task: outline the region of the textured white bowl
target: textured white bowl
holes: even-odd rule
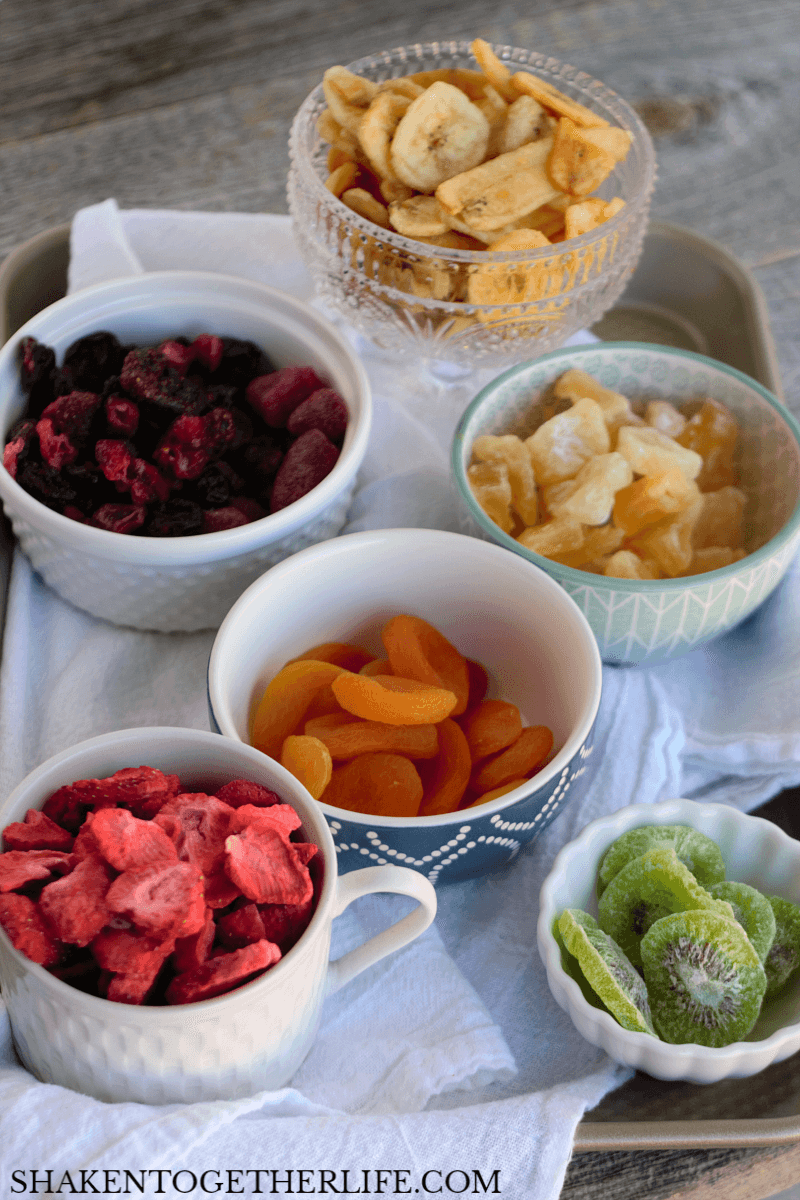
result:
[[[548,576],[524,560],[486,542],[439,530],[397,529],[346,535],[305,551],[272,569],[242,596],[221,626],[211,653],[208,676],[211,721],[225,736],[248,742],[253,713],[269,681],[289,659],[329,640],[362,644],[383,658],[380,630],[391,616],[406,611],[430,621],[467,656],[481,662],[490,674],[489,695],[516,703],[528,724],[547,724],[554,731],[556,752],[543,769],[518,788],[485,805],[430,817],[380,817],[335,808],[320,801],[336,843],[342,873],[368,862],[401,862],[425,874],[434,884],[477,875],[513,859],[572,799],[581,797],[591,775],[592,731],[600,698],[602,674],[596,643],[578,607]]]
[[[26,323],[0,351],[0,434],[3,440],[24,411],[25,399],[19,381],[18,348],[22,337],[32,336],[54,348],[59,363],[67,347],[79,337],[103,329],[115,333],[123,343],[154,344],[169,337],[207,332],[253,340],[265,350],[278,367],[291,364],[312,365],[345,400],[351,416],[340,456],[331,473],[311,492],[283,510],[236,529],[189,537],[147,538],[119,534],[81,524],[51,510],[28,494],[0,465],[0,497],[21,547],[46,582],[75,606],[117,624],[161,631],[190,631],[217,626],[240,593],[268,567],[308,545],[335,536],[344,525],[358,471],[366,452],[371,420],[370,388],[362,365],[336,328],[312,308],[273,288],[237,278],[208,273],[171,271],[121,279],[89,288],[54,303]]]
[[[718,843],[726,866],[726,878],[751,885],[766,895],[779,895],[800,905],[800,843],[766,820],[741,813],[732,807],[677,799],[653,805],[630,806],[588,825],[578,837],[562,849],[541,889],[537,939],[552,994],[586,1040],[602,1048],[614,1059],[663,1080],[680,1080],[696,1083],[712,1083],[726,1078],[751,1076],[800,1050],[800,982],[796,979],[767,1003],[747,1039],[719,1049],[692,1044],[669,1044],[646,1034],[625,1030],[606,1012],[592,1006],[562,966],[560,951],[552,932],[553,923],[565,908],[578,908],[597,917],[596,876],[603,855],[612,842],[627,830],[645,825],[688,824]]]
[[[437,912],[435,891],[419,874],[396,866],[371,868],[337,880],[337,857],[326,823],[307,791],[287,771],[252,748],[205,731],[158,727],[116,731],[81,743],[43,763],[20,784],[0,810],[0,829],[23,817],[28,808],[39,808],[58,787],[81,778],[104,777],[121,768],[146,764],[177,775],[188,790],[208,790],[234,778],[247,778],[277,791],[301,816],[305,835],[318,845],[324,864],[324,879],[312,921],[295,946],[272,968],[252,982],[217,998],[186,1005],[152,1007],[127,1005],[88,995],[68,985],[18,951],[0,927],[0,983],[21,1061],[41,1080],[76,1090],[105,1101],[163,1104],[234,1098],[285,1086],[312,1046],[324,997],[372,964],[421,934]],[[372,892],[395,892],[418,900],[418,907],[397,923],[333,963],[328,963],[331,923],[353,899]]]

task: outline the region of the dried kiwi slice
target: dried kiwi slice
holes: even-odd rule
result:
[[[657,845],[626,864],[611,881],[600,898],[598,909],[598,924],[620,947],[635,966],[641,966],[640,942],[643,936],[654,922],[669,914],[692,909],[712,909],[733,920],[732,908],[724,901],[716,900],[704,889],[681,861],[672,847]]]
[[[764,963],[767,980],[767,996],[772,996],[782,988],[785,984],[800,968],[800,907],[788,900],[778,897],[766,897],[776,918],[776,932],[772,945]]]
[[[655,1035],[650,1010],[646,986],[634,967],[616,943],[602,931],[591,915],[576,909],[567,909],[560,916],[557,924],[566,949],[575,957],[586,979],[611,1013],[623,1028]]]
[[[568,951],[558,924],[559,919],[555,918],[552,925],[552,933],[559,948],[561,956],[561,963],[564,970],[578,985],[584,997],[589,1004],[603,1011],[609,1012],[607,1007],[589,983],[576,958]]]
[[[642,940],[641,953],[655,1027],[662,1038],[669,1043],[694,1043],[711,1047],[722,1047],[744,1038],[757,1020],[766,988],[766,975],[755,950],[739,923],[708,910],[691,910],[661,918],[653,924]]]
[[[728,901],[731,905],[735,918],[743,928],[763,965],[774,940],[776,929],[775,915],[768,899],[750,885],[732,881],[725,881],[709,886],[709,892],[714,898]]]
[[[656,846],[669,846],[702,886],[707,889],[713,884],[725,880],[725,867],[721,852],[716,844],[710,838],[689,826],[681,825],[654,825],[638,827],[628,831],[615,840],[608,849],[601,863],[597,883],[597,895],[601,895],[610,882],[628,862]]]

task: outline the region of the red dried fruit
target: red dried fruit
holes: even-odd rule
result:
[[[307,868],[296,848],[283,834],[266,825],[256,826],[250,825],[237,834],[229,836],[225,844],[225,871],[245,896],[259,903],[301,904],[313,895],[313,885]]]
[[[15,891],[35,880],[48,879],[54,872],[62,875],[70,868],[71,860],[68,853],[46,849],[32,849],[30,850],[10,850],[0,856],[0,893]]]
[[[283,803],[280,797],[274,792],[261,785],[248,780],[240,779],[234,779],[225,784],[216,791],[216,797],[233,808],[238,808],[244,805],[252,805],[258,807],[267,807]]]
[[[2,832],[5,849],[21,851],[39,849],[48,850],[71,851],[74,839],[71,834],[39,810],[29,809],[26,814],[24,822],[12,822]]]
[[[177,851],[169,836],[155,821],[137,819],[125,808],[110,808],[96,813],[91,824],[91,831],[101,854],[112,867],[120,872],[152,866],[166,866],[178,861]]]
[[[173,955],[173,964],[175,971],[179,973],[195,969],[207,960],[211,952],[216,933],[213,909],[207,906],[203,927],[195,934],[176,940]]]
[[[40,910],[61,941],[80,946],[87,946],[109,922],[112,910],[108,906],[106,899],[113,872],[101,858],[91,855],[80,860],[70,874],[45,886],[40,897]]]
[[[106,504],[96,510],[90,519],[89,524],[115,533],[130,533],[141,527],[144,523],[146,515],[146,508],[142,505]]]
[[[203,533],[212,533],[245,525],[251,522],[240,509],[231,505],[217,509],[207,510],[203,513]]]
[[[195,352],[192,346],[186,346],[179,342],[171,340],[166,340],[158,348],[165,362],[176,370],[181,376],[185,375],[195,356]]]
[[[245,804],[237,807],[229,832],[237,832],[249,826],[258,829],[266,827],[276,830],[288,838],[289,834],[300,827],[301,821],[294,808],[290,805],[283,803],[279,803],[268,807]]]
[[[14,946],[31,960],[46,967],[56,964],[61,957],[62,949],[58,942],[48,930],[36,904],[25,896],[14,894],[0,895],[0,923]]]
[[[129,446],[124,441],[108,439],[101,439],[96,442],[95,449],[95,458],[106,479],[112,482],[118,482],[128,483],[129,473],[134,457]]]
[[[270,511],[274,513],[290,505],[316,487],[332,470],[339,456],[339,451],[321,431],[312,429],[298,437],[288,449],[279,469],[272,489]]]
[[[204,426],[201,416],[181,416],[176,419],[167,431],[153,455],[154,461],[175,479],[186,480],[198,478],[211,459],[211,454],[204,444]]]
[[[168,498],[171,490],[171,485],[157,469],[145,460],[140,458],[134,458],[128,473],[131,480],[130,490],[132,502],[136,505],[145,505],[155,500],[163,501]]]
[[[293,410],[286,424],[287,431],[297,437],[311,429],[317,429],[324,433],[331,441],[337,442],[342,439],[346,431],[348,420],[348,410],[338,393],[328,388],[322,388],[313,393]]]
[[[85,515],[81,510],[76,507],[71,505],[66,505],[63,511],[63,515],[80,523],[87,523]]]
[[[19,461],[24,460],[28,453],[33,442],[36,431],[36,422],[28,418],[17,423],[9,436],[9,440],[4,448],[3,457],[3,465],[12,478],[16,478]]]
[[[107,902],[109,910],[120,914],[133,923],[141,932],[160,939],[186,937],[199,931],[204,926],[206,906],[203,894],[203,876],[196,866],[187,862],[179,862],[169,866],[126,871],[117,877],[108,889]]]
[[[247,518],[248,523],[262,518],[267,515],[266,510],[256,501],[244,496],[231,497],[230,506],[235,508]]]
[[[249,383],[246,390],[246,400],[270,427],[283,428],[294,409],[314,392],[327,386],[310,366],[287,366],[268,375],[259,376]]]
[[[202,363],[213,373],[220,364],[223,352],[223,343],[221,338],[210,334],[200,334],[194,340],[190,348],[198,360]]]
[[[72,442],[68,434],[56,432],[52,420],[42,417],[36,424],[36,432],[38,436],[41,454],[48,466],[57,471],[76,460],[78,456],[78,449]]]
[[[308,925],[314,910],[313,897],[300,904],[276,904],[259,906],[259,911],[267,940],[278,945],[284,955],[295,944]]]
[[[146,973],[154,964],[158,970],[173,949],[173,942],[169,939],[161,940],[138,933],[131,929],[118,929],[111,927],[105,927],[90,944],[93,956],[101,968],[116,973]]]
[[[82,443],[88,435],[92,420],[101,405],[101,396],[93,392],[85,391],[72,391],[66,395],[60,396],[45,407],[41,415],[45,419],[51,421],[53,429],[58,433],[66,433],[77,444]]]
[[[166,360],[157,348],[142,348],[130,351],[125,358],[120,373],[121,385],[134,398],[156,402],[167,396],[174,395],[180,382],[180,376]]]
[[[119,434],[124,437],[131,437],[136,433],[139,422],[139,408],[135,403],[120,396],[110,396],[105,403],[105,412],[109,430]]]
[[[236,422],[232,410],[222,407],[215,407],[211,411],[201,418],[204,428],[204,445],[213,458],[219,457],[235,441],[237,434]]]
[[[223,868],[225,839],[238,828],[235,810],[215,796],[210,796],[203,793],[181,793],[168,801],[154,819],[155,824],[161,827],[175,845],[180,860],[195,864],[204,875],[212,876]]]
[[[36,387],[47,379],[55,368],[55,353],[51,348],[39,342],[34,337],[27,337],[21,340],[21,381],[24,392],[29,393]]]
[[[185,1004],[205,1000],[224,993],[242,985],[278,961],[281,956],[280,948],[272,943],[265,940],[247,946],[242,949],[214,957],[197,969],[176,975],[168,987],[165,995],[169,1004]]]
[[[225,949],[232,950],[240,949],[245,946],[266,939],[265,928],[258,909],[252,902],[221,916],[217,920],[217,931],[219,942]]]

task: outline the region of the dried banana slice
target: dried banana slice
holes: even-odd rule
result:
[[[360,122],[377,91],[378,84],[363,77],[354,74],[342,66],[334,66],[325,71],[323,78],[323,91],[329,108],[334,118],[344,129],[357,137]]]
[[[451,229],[445,214],[435,196],[425,195],[414,195],[409,199],[389,204],[389,219],[394,228],[403,235],[412,238],[428,238],[443,234]]]
[[[583,200],[568,207],[564,215],[564,229],[566,238],[577,237],[596,228],[607,221],[625,206],[625,202],[619,196],[608,202],[595,197]]]
[[[509,153],[527,143],[535,141],[554,133],[556,122],[535,99],[529,96],[520,96],[507,107],[505,124],[499,138],[498,153]]]
[[[468,299],[471,304],[517,304],[541,299],[547,292],[548,272],[524,262],[516,263],[480,264],[470,275],[468,283]],[[517,230],[499,239],[488,246],[488,251],[510,251],[536,249],[549,245],[548,239],[537,230]]]
[[[436,190],[437,198],[448,213],[480,231],[498,230],[536,210],[558,195],[564,189],[554,186],[547,174],[545,166],[553,146],[552,138],[544,138],[475,167],[441,183]]]
[[[330,109],[325,108],[321,113],[317,121],[317,131],[322,141],[327,143],[353,161],[365,161],[360,144],[356,136],[340,124],[334,117]]]
[[[382,179],[379,184],[379,189],[384,201],[388,205],[393,202],[406,200],[417,194],[414,190],[407,185],[391,179]]]
[[[483,113],[458,88],[443,82],[437,82],[428,87],[422,95],[412,102],[398,125],[391,145],[390,160],[394,173],[401,181],[423,192],[433,192],[440,183],[477,165],[485,157],[489,135],[489,125]]]
[[[483,96],[474,102],[486,118],[489,125],[489,138],[485,158],[494,158],[500,151],[500,140],[506,125],[506,120],[509,106],[493,86],[487,84]]]
[[[343,203],[358,215],[384,228],[390,228],[388,216],[388,210],[365,189],[356,187],[344,191],[340,197]]]
[[[405,97],[411,100],[415,99],[425,90],[420,84],[415,82],[410,76],[404,76],[384,81],[378,85],[376,96],[387,92]]]
[[[371,165],[381,179],[398,180],[390,164],[390,146],[398,125],[412,102],[409,98],[390,91],[385,91],[375,96],[361,120],[358,129],[358,139]]]
[[[606,119],[565,95],[548,82],[528,72],[518,72],[512,75],[511,82],[517,93],[531,96],[541,104],[551,110],[572,120],[577,124],[587,128],[608,127],[609,123]]]
[[[577,125],[567,118],[562,118],[555,133],[552,150],[547,161],[547,173],[550,180],[561,191],[582,197],[587,196],[598,188],[615,167],[615,160],[610,153],[586,140]]]
[[[489,43],[482,39],[475,39],[471,44],[470,49],[490,84],[507,100],[512,101],[517,94],[511,82],[511,72],[501,61],[494,52]]]
[[[334,170],[326,181],[326,187],[336,196],[340,198],[344,192],[354,187],[359,173],[359,166],[351,160],[343,163]]]

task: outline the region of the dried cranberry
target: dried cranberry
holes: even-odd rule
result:
[[[146,515],[146,508],[142,505],[105,504],[92,515],[89,523],[100,528],[119,533],[131,533],[143,526]]]
[[[197,503],[180,498],[172,498],[152,506],[144,533],[154,537],[191,536],[203,532],[203,511]]]
[[[130,490],[132,503],[139,505],[146,504],[156,500],[166,500],[169,496],[171,488],[169,483],[155,466],[140,458],[135,458],[132,463],[129,472],[131,480]]]
[[[48,466],[57,471],[62,467],[75,461],[78,456],[78,449],[72,442],[68,434],[55,432],[53,420],[42,417],[36,424],[36,432],[38,436],[41,454]]]
[[[127,483],[129,473],[134,457],[130,447],[123,441],[107,439],[98,440],[95,446],[95,454],[96,460],[106,478],[110,481]]]
[[[109,332],[99,331],[78,340],[69,347],[64,356],[62,367],[71,377],[74,387],[78,389],[100,392],[107,378],[120,372],[125,355],[124,350],[116,336]]]
[[[135,402],[118,395],[112,395],[105,400],[105,413],[109,431],[116,435],[131,437],[135,434],[139,423],[139,409]]]
[[[30,419],[23,419],[14,426],[4,449],[3,458],[3,464],[12,478],[16,478],[19,463],[27,458],[32,448],[38,444],[35,437],[36,429],[36,423]]]
[[[272,491],[270,509],[273,513],[287,507],[316,487],[331,471],[339,456],[339,451],[320,430],[313,429],[301,435],[290,446],[278,471]]]
[[[216,371],[222,359],[224,347],[222,339],[214,335],[208,334],[200,334],[194,341],[191,347],[197,359],[201,362],[212,372]]]
[[[270,375],[257,377],[251,381],[246,390],[247,401],[268,426],[275,428],[285,427],[289,417],[296,407],[316,390],[326,387],[312,367],[291,366],[280,369]]]
[[[288,432],[294,435],[299,435],[311,429],[317,429],[324,433],[332,442],[338,442],[343,438],[348,422],[348,410],[338,393],[328,388],[322,388],[313,393],[298,405],[291,414],[286,425]]]
[[[274,371],[274,365],[261,348],[251,341],[226,337],[221,339],[223,348],[220,362],[215,374],[215,382],[228,384],[238,388],[245,388],[254,377]]]
[[[249,519],[239,508],[230,506],[206,510],[203,514],[203,533],[216,532],[241,526],[250,523]]]

